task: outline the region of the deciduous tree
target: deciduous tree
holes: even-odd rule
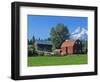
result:
[[[59,49],[61,45],[64,40],[69,39],[69,35],[70,37],[69,32],[69,31],[67,27],[63,24],[58,24],[54,27],[52,27],[50,34],[51,37],[50,37],[53,44],[53,49]]]

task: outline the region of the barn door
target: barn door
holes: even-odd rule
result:
[[[68,54],[68,47],[66,47],[66,54]]]

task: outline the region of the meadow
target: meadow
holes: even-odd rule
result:
[[[48,66],[61,65],[72,65],[83,64],[87,64],[88,62],[88,58],[86,54],[76,54],[74,55],[60,56],[36,56],[28,57],[28,66]]]

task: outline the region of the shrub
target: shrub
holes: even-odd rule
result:
[[[33,56],[33,54],[32,50],[28,50],[28,56]]]
[[[28,56],[37,56],[38,54],[35,49],[32,45],[29,45],[28,48]]]

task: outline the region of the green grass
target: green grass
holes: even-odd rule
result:
[[[40,56],[32,57],[28,57],[28,66],[45,66],[58,65],[69,65],[82,64],[87,64],[87,55],[81,55],[83,54],[79,55],[75,55],[61,56]]]

